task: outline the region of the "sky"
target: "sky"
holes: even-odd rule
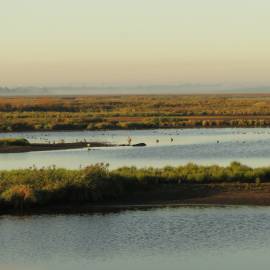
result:
[[[194,84],[207,85],[211,84],[240,85],[251,87],[270,85],[270,14],[270,0],[0,0],[0,86],[17,86],[32,85],[39,86],[62,85],[157,85]]]

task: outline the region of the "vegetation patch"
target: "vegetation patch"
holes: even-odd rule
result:
[[[23,138],[0,138],[0,147],[7,146],[26,146],[30,145],[30,143],[27,139]]]
[[[23,131],[74,130],[138,129],[160,128],[227,127],[265,127],[270,126],[270,95],[266,94],[262,95],[166,95],[160,96],[156,95],[132,96],[103,96],[45,97],[0,97],[0,131],[10,132],[11,131]]]
[[[109,202],[130,198],[134,193],[139,192],[143,193],[145,197],[155,190],[166,193],[167,187],[172,187],[173,191],[178,190],[178,200],[187,198],[193,194],[197,196],[205,196],[209,194],[209,190],[216,189],[222,190],[226,188],[228,184],[234,184],[233,190],[260,190],[263,184],[270,183],[270,167],[258,168],[251,168],[234,161],[230,166],[225,167],[217,166],[201,166],[193,164],[188,164],[184,166],[157,168],[147,168],[125,167],[113,170],[109,170],[108,165],[100,164],[92,165],[79,170],[71,170],[52,167],[38,169],[34,167],[26,169],[22,169],[5,171],[0,171],[0,209],[11,208],[22,209],[34,207],[43,207],[55,205]]]

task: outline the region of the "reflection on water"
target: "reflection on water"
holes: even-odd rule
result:
[[[261,166],[270,165],[270,129],[251,128],[235,129],[187,129],[183,130],[169,129],[137,131],[95,131],[73,132],[29,133],[22,133],[0,134],[1,137],[10,137],[23,136],[33,142],[57,142],[63,139],[67,142],[72,142],[85,139],[89,141],[110,142],[120,144],[127,143],[127,139],[130,135],[133,143],[145,142],[147,147],[139,148],[127,147],[105,148],[97,148],[91,151],[84,149],[44,152],[9,154],[0,154],[0,169],[16,168],[21,167],[29,167],[34,164],[39,167],[52,165],[54,164],[60,167],[78,168],[80,166],[86,166],[92,163],[102,162],[110,164],[112,168],[126,165],[147,166],[159,166],[184,164],[188,162],[195,162],[201,164],[215,164],[226,165],[235,160],[239,161],[251,166]],[[159,143],[155,143],[158,138]]]
[[[151,269],[199,269],[204,270],[219,269],[223,270],[232,269],[269,269],[270,235],[270,207],[211,207],[207,208],[185,207],[181,208],[171,208],[143,211],[127,211],[115,214],[98,215],[50,216],[38,216],[21,218],[17,217],[1,217],[0,222],[0,269],[77,269],[81,270],[90,269],[116,270],[121,269]]]

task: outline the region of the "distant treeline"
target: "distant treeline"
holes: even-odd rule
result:
[[[149,191],[173,185],[181,188],[188,185],[199,184],[223,184],[231,183],[248,184],[252,183],[258,186],[262,183],[270,182],[270,167],[260,168],[254,169],[233,161],[229,167],[211,166],[200,166],[193,164],[188,164],[184,166],[174,167],[165,167],[160,169],[151,167],[139,169],[135,167],[125,167],[114,170],[109,170],[107,165],[101,164],[94,165],[78,170],[71,170],[52,167],[39,169],[35,168],[13,170],[7,171],[0,171],[0,206],[2,209],[7,208],[13,208],[22,209],[25,207],[44,207],[52,205],[90,203],[116,201],[127,197],[135,192],[142,191]]]
[[[163,96],[152,96],[88,96],[84,97],[80,96],[74,97],[12,97],[0,98],[0,131],[55,130],[88,130],[111,129],[135,129],[158,128],[213,127],[263,127],[270,126],[270,95],[209,95]]]

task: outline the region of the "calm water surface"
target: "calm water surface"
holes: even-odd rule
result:
[[[28,270],[67,269],[116,270],[123,269],[172,270],[176,269],[195,270],[222,270],[235,269],[242,270],[261,269],[269,269],[270,259],[270,207],[210,207],[206,208],[184,207],[182,208],[168,208],[144,211],[131,211],[102,215],[94,215],[11,217],[0,217],[0,269]]]
[[[135,165],[140,167],[145,166],[152,166],[159,167],[167,165],[178,165],[193,162],[201,164],[215,164],[226,165],[236,160],[251,166],[261,166],[270,165],[270,128],[253,128],[233,129],[229,128],[227,129],[169,129],[138,131],[94,131],[76,132],[22,133],[0,134],[0,137],[25,137],[32,142],[59,142],[62,138],[67,142],[72,142],[85,139],[89,141],[110,142],[120,144],[127,143],[128,136],[132,137],[132,143],[146,142],[147,146],[142,148],[127,147],[105,148],[97,148],[90,151],[83,149],[43,152],[8,154],[0,154],[0,169],[21,168],[35,165],[39,167],[53,165],[60,167],[77,168],[99,162],[109,163],[112,168],[126,165],[128,166]],[[159,143],[155,143],[158,138]]]

